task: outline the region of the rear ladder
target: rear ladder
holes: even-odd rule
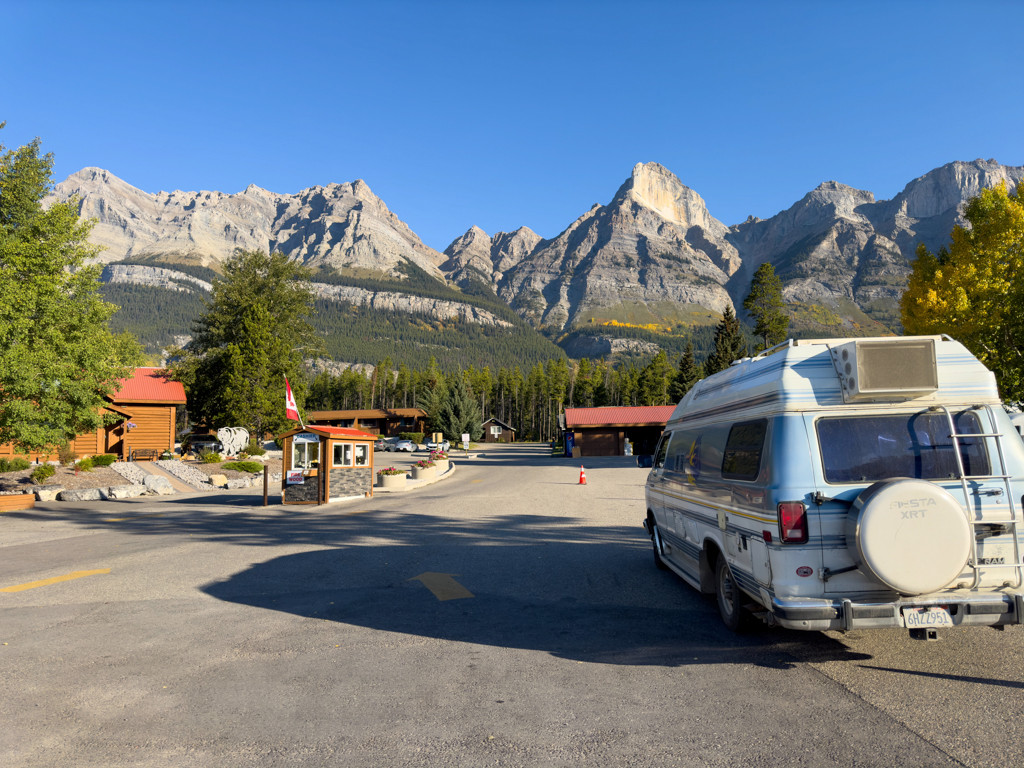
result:
[[[1006,564],[984,565],[985,570],[1004,568],[1014,568],[1016,583],[1004,582],[1004,586],[1019,588],[1024,584],[1024,565],[1021,561],[1021,553],[1018,535],[1018,517],[1015,510],[1013,497],[1001,442],[1002,434],[998,432],[994,416],[991,411],[991,407],[976,406],[971,410],[985,410],[988,414],[992,430],[987,433],[957,433],[952,415],[947,406],[936,406],[945,413],[949,427],[965,502],[964,508],[973,531],[970,565],[974,575],[971,589],[976,588],[980,581],[977,528],[983,525],[1002,525],[1007,527],[1013,539],[1014,562]],[[995,440],[1000,474],[982,475],[966,475],[962,458],[960,442],[960,438],[991,438]],[[972,513],[971,494],[967,481],[980,481],[1001,479],[1004,484],[1010,519],[985,519],[979,492],[977,504]]]

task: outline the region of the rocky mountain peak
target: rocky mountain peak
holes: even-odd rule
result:
[[[615,200],[630,199],[656,212],[668,221],[688,229],[693,225],[709,228],[713,222],[723,229],[725,228],[709,215],[705,202],[697,193],[685,185],[668,169],[656,162],[648,162],[635,165],[629,178],[616,193]]]

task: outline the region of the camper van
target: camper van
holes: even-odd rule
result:
[[[1019,624],[1024,613],[1024,570],[1022,564],[1024,445],[1001,404],[994,377],[962,344],[946,336],[856,339],[790,340],[699,382],[676,407],[656,449],[645,492],[647,514],[644,525],[652,540],[656,566],[672,571],[702,593],[716,595],[721,619],[734,632],[752,618],[796,630],[842,630],[902,627],[917,639],[936,639],[941,628]]]

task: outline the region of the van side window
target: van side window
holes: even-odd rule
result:
[[[657,449],[653,465],[656,470],[664,467],[668,446],[671,438],[671,434],[664,434]]]
[[[730,430],[723,457],[722,478],[748,481],[756,480],[759,474],[761,457],[766,434],[767,420],[761,420],[737,423]]]

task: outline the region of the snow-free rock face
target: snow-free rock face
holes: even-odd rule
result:
[[[424,244],[362,181],[313,187],[292,195],[274,193],[251,185],[238,195],[206,191],[145,193],[102,169],[86,168],[56,185],[45,202],[79,196],[81,216],[98,219],[90,240],[106,248],[98,260],[105,263],[150,256],[211,266],[227,259],[237,248],[280,251],[311,266],[327,265],[390,272],[407,259],[437,278],[441,277],[437,267],[444,257]]]
[[[638,164],[607,206],[596,205],[551,241],[539,240],[529,256],[520,257],[495,280],[499,296],[534,324],[564,328],[596,316],[611,316],[638,311],[655,319],[676,319],[681,308],[696,304],[719,313],[733,302],[724,286],[740,265],[735,249],[725,238],[727,227],[709,215],[702,199],[659,164]]]
[[[480,227],[473,226],[463,235],[455,240],[443,253],[449,258],[439,266],[450,281],[460,284],[473,279],[487,283],[496,289],[507,271],[518,264],[533,251],[542,238],[527,227],[522,227],[512,232],[500,232],[491,238]]]

